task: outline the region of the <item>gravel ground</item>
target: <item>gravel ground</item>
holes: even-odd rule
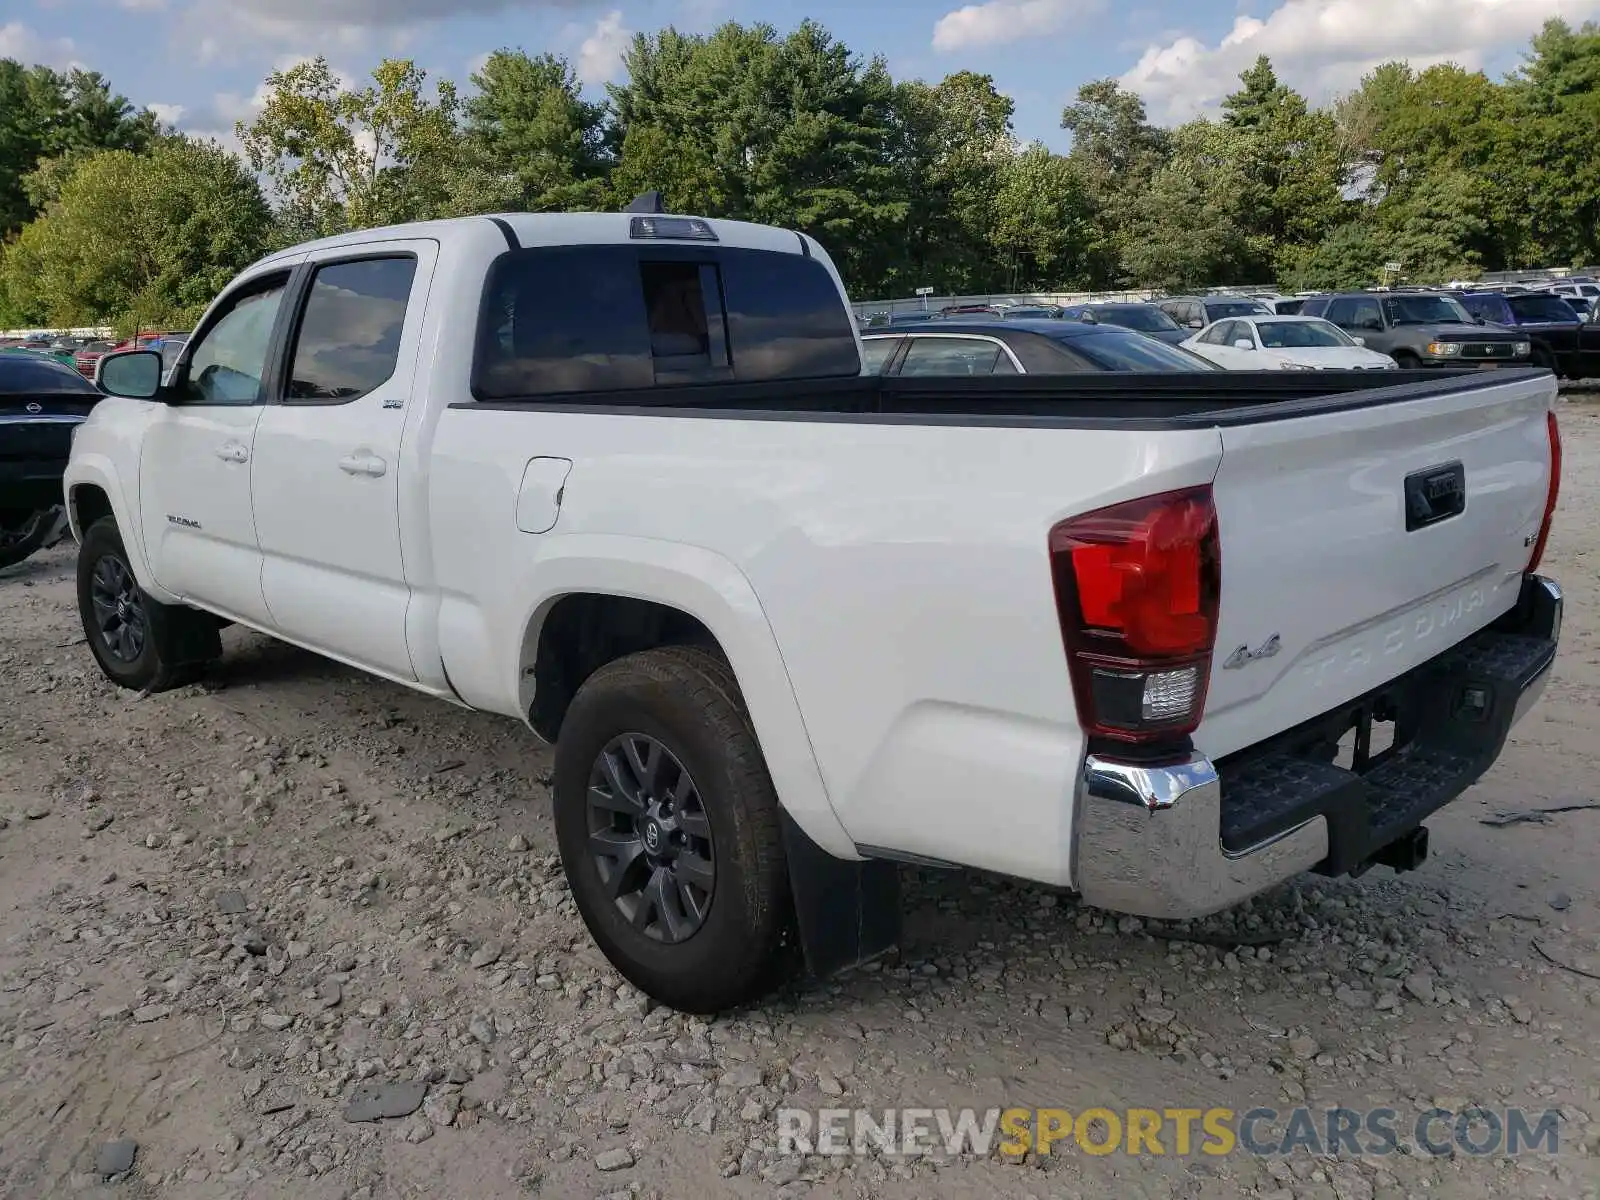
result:
[[[215,677],[194,688],[139,700],[104,683],[83,645],[73,604],[70,543],[0,575],[0,1195],[379,1199],[391,1197],[1081,1197],[1595,1197],[1600,1139],[1600,919],[1593,807],[1506,825],[1484,824],[1498,814],[1593,802],[1600,667],[1591,572],[1600,528],[1581,519],[1600,498],[1600,406],[1564,406],[1567,472],[1548,568],[1568,586],[1566,636],[1553,683],[1489,777],[1432,822],[1433,858],[1408,876],[1380,868],[1356,881],[1308,877],[1193,930],[1110,917],[1048,890],[976,875],[909,874],[906,946],[875,969],[782,995],[763,1008],[708,1022],[653,1008],[615,976],[591,946],[560,877],[545,794],[550,759],[514,723],[460,711],[253,635],[231,630]],[[838,1106],[1291,1107],[1421,1110],[1516,1106],[1561,1112],[1560,1154],[1344,1157],[1030,1155],[1024,1160],[779,1157],[773,1108]]]

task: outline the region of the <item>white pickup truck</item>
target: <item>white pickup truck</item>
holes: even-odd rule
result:
[[[213,303],[170,373],[147,351],[102,359],[103,400],[76,435],[66,479],[87,642],[106,676],[133,690],[172,687],[221,654],[218,628],[236,622],[459,705],[513,717],[556,746],[553,801],[560,851],[581,916],[622,975],[668,1005],[706,1013],[751,1000],[804,962],[822,975],[882,952],[898,937],[897,862],[978,868],[1077,890],[1091,904],[1161,919],[1206,915],[1310,869],[1334,875],[1417,865],[1427,851],[1423,821],[1485,772],[1548,676],[1560,631],[1561,590],[1537,574],[1560,477],[1553,376],[1534,370],[878,378],[861,374],[860,342],[835,266],[810,236],[732,221],[635,213],[487,216],[364,231],[283,250],[248,269]]]

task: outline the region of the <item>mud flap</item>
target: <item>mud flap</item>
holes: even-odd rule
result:
[[[817,978],[825,978],[879,956],[897,944],[900,934],[900,896],[898,867],[886,860],[849,861],[838,859],[815,844],[785,812],[782,825],[792,895],[807,968]]]

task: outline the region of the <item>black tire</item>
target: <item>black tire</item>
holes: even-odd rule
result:
[[[1396,351],[1391,355],[1399,369],[1406,370],[1421,369],[1422,365],[1420,358],[1408,351]]]
[[[77,591],[81,622],[92,654],[106,677],[121,687],[144,692],[160,692],[192,682],[221,651],[215,620],[193,609],[156,602],[138,584],[113,517],[102,517],[85,530],[77,561]]]
[[[15,510],[0,511],[0,570],[20,563],[44,547],[45,541],[56,527],[60,511],[58,506],[53,508],[29,511]]]
[[[563,720],[555,753],[554,818],[563,864],[579,911],[602,952],[630,983],[660,1002],[684,1012],[709,1014],[752,1002],[780,983],[795,963],[792,904],[782,840],[778,800],[731,668],[716,655],[688,647],[663,647],[627,656],[602,667],[581,686]],[[632,737],[661,746],[689,778],[710,834],[708,857],[716,875],[697,928],[674,942],[663,910],[655,936],[637,927],[611,892],[590,836],[629,836],[611,829],[595,831],[596,819],[612,815],[590,804],[592,780],[603,780],[602,756]],[[655,881],[653,858],[642,854],[628,866]],[[639,891],[632,910],[637,918],[649,888]],[[612,806],[623,826],[635,819]],[[612,864],[613,880],[630,873]]]

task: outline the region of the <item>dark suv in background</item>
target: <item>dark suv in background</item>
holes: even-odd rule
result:
[[[1432,292],[1397,292],[1393,293],[1343,293],[1309,298],[1301,309],[1301,315],[1321,317],[1344,329],[1368,348],[1390,355],[1401,368],[1519,365],[1532,365],[1532,345],[1527,335],[1474,318],[1454,297]]]
[[[1546,293],[1517,294],[1478,292],[1459,294],[1456,298],[1473,317],[1527,334],[1531,345],[1533,363],[1572,380],[1600,377],[1600,323],[1584,321],[1561,296]]]

